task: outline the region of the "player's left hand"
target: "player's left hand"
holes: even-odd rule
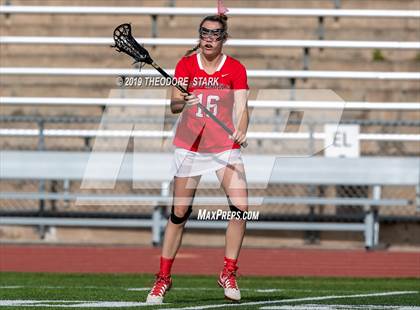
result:
[[[232,134],[234,135],[229,136],[230,139],[234,140],[235,143],[241,144],[245,142],[246,140],[246,133],[243,132],[239,130],[234,130],[236,131]]]

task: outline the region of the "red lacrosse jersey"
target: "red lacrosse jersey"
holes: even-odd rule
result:
[[[204,70],[202,65],[200,53],[189,56],[183,57],[178,63],[175,70],[175,79],[188,80],[187,89],[189,93],[194,93],[200,100],[203,105],[223,123],[234,132],[233,116],[234,94],[234,90],[244,89],[248,89],[246,69],[240,62],[229,56],[223,54],[219,66],[214,74],[207,74]],[[202,111],[198,105],[184,109],[180,116],[173,142],[174,145],[191,151],[206,153],[217,153],[231,149],[240,148],[239,144],[233,142],[226,131],[212,119]]]

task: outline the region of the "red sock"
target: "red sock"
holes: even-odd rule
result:
[[[174,261],[174,258],[170,259],[171,258],[164,258],[162,255],[160,258],[160,271],[159,273],[166,276],[170,276],[171,272],[172,265]]]
[[[234,271],[238,268],[237,265],[237,259],[232,259],[225,257],[224,258],[224,271]]]

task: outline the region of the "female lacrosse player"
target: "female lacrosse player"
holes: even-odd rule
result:
[[[205,17],[200,24],[199,31],[200,42],[178,62],[175,72],[175,78],[188,78],[187,89],[190,95],[173,88],[171,107],[172,113],[181,113],[176,133],[174,138],[175,152],[173,165],[175,174],[173,184],[174,191],[172,211],[166,227],[160,264],[160,269],[153,287],[147,298],[148,303],[162,303],[164,295],[172,287],[171,267],[181,243],[184,226],[192,210],[192,205],[197,185],[202,174],[215,171],[227,196],[231,210],[242,216],[230,220],[226,232],[226,244],[223,270],[220,272],[218,283],[224,290],[225,297],[235,301],[240,301],[240,293],[236,280],[237,261],[245,232],[246,221],[242,219],[243,212],[248,210],[246,178],[239,145],[245,143],[248,124],[247,93],[248,88],[246,70],[240,62],[222,53],[222,48],[227,38],[227,17],[223,14]],[[218,118],[235,132],[230,137],[222,128],[203,112],[196,103],[200,102]]]

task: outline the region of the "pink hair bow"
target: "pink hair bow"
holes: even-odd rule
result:
[[[223,0],[218,0],[217,7],[218,15],[224,15],[229,11],[223,4]]]

